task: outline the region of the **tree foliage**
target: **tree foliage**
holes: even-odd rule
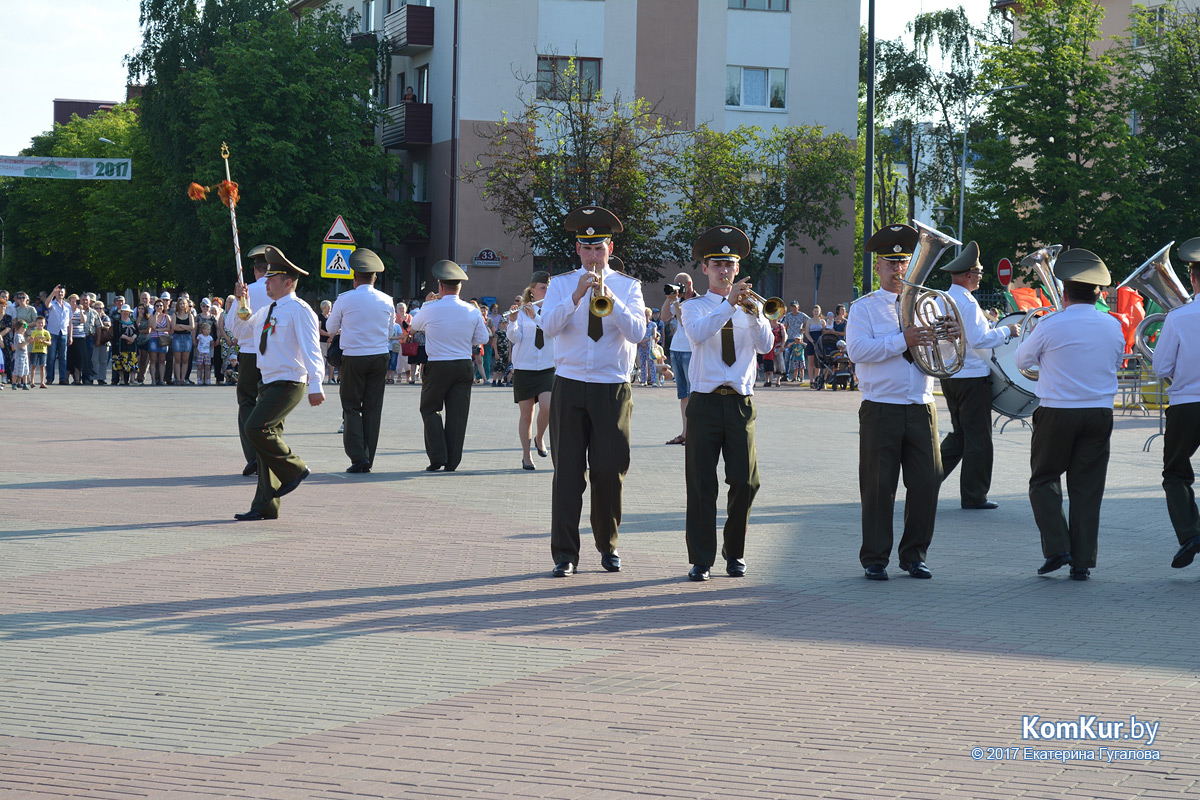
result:
[[[733,224],[745,230],[753,246],[750,254],[742,263],[742,272],[756,278],[772,265],[772,255],[791,245],[806,253],[810,240],[824,253],[838,254],[830,242],[834,232],[846,224],[842,205],[851,198],[857,158],[853,143],[841,133],[826,134],[822,128],[810,126],[777,127],[768,132],[748,125],[723,133],[702,125],[692,134],[679,159],[667,166],[666,173],[679,198],[672,236],[672,258],[681,263],[691,262],[691,245],[700,232],[717,224]]]
[[[100,181],[15,178],[3,182],[6,254],[3,278],[33,291],[60,283],[78,288],[127,287],[149,284],[159,277],[150,259],[149,246],[157,232],[153,222],[155,210],[148,196],[134,181]],[[24,155],[70,158],[130,157],[132,177],[146,183],[149,157],[138,123],[134,104],[124,104],[84,119],[74,116],[71,121],[35,138]],[[114,144],[101,143],[102,136]]]
[[[966,237],[978,239],[985,252],[1022,255],[1047,244],[1057,243],[1094,250],[1119,272],[1138,256],[1138,233],[1154,206],[1139,184],[1142,143],[1136,141],[1129,128],[1126,91],[1118,76],[1116,51],[1100,48],[1103,10],[1091,0],[1063,0],[1053,3],[1024,3],[1019,35],[1012,44],[990,48],[981,77],[993,87],[1020,84],[1027,86],[995,95],[989,110],[999,136],[976,145],[975,188],[968,197]]]
[[[678,155],[681,140],[677,125],[663,117],[643,98],[626,103],[618,93],[609,98],[581,83],[574,58],[557,78],[563,98],[540,97],[532,86],[529,96],[519,96],[520,110],[497,123],[482,126],[476,131],[487,142],[484,152],[464,168],[464,179],[478,186],[487,207],[502,217],[506,231],[519,237],[554,272],[577,264],[573,237],[563,229],[563,218],[573,207],[590,204],[606,207],[623,221],[619,255],[630,275],[651,279],[659,277],[669,249],[661,224],[668,211],[666,180],[663,167]]]
[[[225,286],[234,277],[228,211],[216,201],[195,205],[184,193],[191,180],[210,185],[225,177],[220,144],[228,142],[232,177],[242,189],[237,218],[244,248],[261,241],[274,242],[301,265],[313,266],[324,231],[340,213],[362,244],[395,244],[416,225],[409,205],[391,198],[402,176],[397,157],[382,153],[373,135],[384,111],[372,100],[382,55],[373,40],[364,47],[353,39],[356,15],[342,16],[336,8],[324,8],[295,21],[279,0],[142,0],[143,47],[130,61],[131,75],[146,77],[142,122],[159,181],[154,190],[163,225],[152,252],[180,283]]]

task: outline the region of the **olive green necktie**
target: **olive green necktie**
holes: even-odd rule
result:
[[[265,355],[265,350],[267,349],[268,335],[272,328],[271,320],[273,312],[276,306],[276,302],[272,302],[266,315],[260,337],[259,348],[260,354]]]
[[[602,319],[594,314],[589,313],[588,329],[587,334],[593,341],[598,342],[604,334],[603,330]]]
[[[732,319],[728,319],[721,329],[721,357],[726,366],[733,366],[735,362],[736,358],[734,339],[734,331]]]

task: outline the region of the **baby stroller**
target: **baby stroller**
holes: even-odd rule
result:
[[[844,334],[834,331],[827,331],[822,334],[815,348],[815,355],[818,367],[817,389],[823,389],[827,383],[834,392],[839,388],[846,390],[857,389],[852,363],[847,355]]]

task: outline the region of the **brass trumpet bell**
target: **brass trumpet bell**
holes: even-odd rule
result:
[[[601,318],[608,316],[613,312],[614,306],[612,299],[603,294],[604,281],[603,276],[603,272],[598,272],[598,281],[596,286],[593,290],[589,305],[589,311],[591,315]]]
[[[773,322],[779,320],[785,314],[786,306],[783,300],[778,297],[765,298],[750,290],[750,298],[743,301],[740,305],[743,311],[754,316],[761,314],[769,321]]]

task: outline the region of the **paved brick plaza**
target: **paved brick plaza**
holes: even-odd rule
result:
[[[1043,560],[1026,498],[1029,432],[1012,424],[996,444],[995,512],[959,510],[955,475],[943,494],[930,560],[934,581],[916,581],[893,568],[889,583],[866,582],[858,565],[856,394],[772,388],[758,393],[758,444],[764,484],[751,521],[747,577],[689,584],[683,536],[683,448],[660,445],[679,430],[673,389],[635,390],[633,463],[626,482],[621,574],[607,574],[585,544],[581,575],[549,579],[549,458],[522,472],[510,391],[477,386],[464,463],[457,474],[425,474],[415,387],[388,388],[385,429],[374,474],[346,476],[335,401],[293,413],[286,438],[315,472],[272,523],[234,523],[231,514],[248,509],[254,483],[242,477],[232,389],[76,387],[0,394],[5,426],[0,654],[0,796],[116,798],[774,798],[797,797],[1111,798],[1196,796],[1200,779],[1200,701],[1196,628],[1200,567],[1169,569],[1176,546],[1160,490],[1161,440],[1141,451],[1158,418],[1118,417],[1097,569],[1088,584],[1034,575]],[[1155,742],[1023,741],[1022,716],[1051,720],[1142,720],[1160,723]],[[1155,748],[1157,762],[1024,761],[1026,746],[1048,749]],[[1004,748],[1004,760],[973,760],[974,748]]]

